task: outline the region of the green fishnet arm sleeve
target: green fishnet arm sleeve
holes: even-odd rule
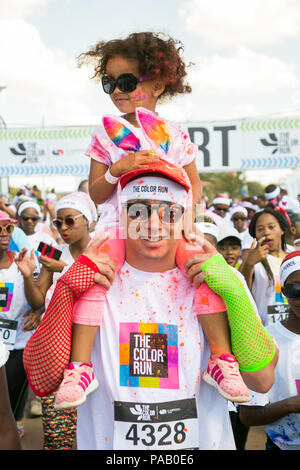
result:
[[[260,370],[267,366],[274,358],[276,347],[273,339],[269,332],[265,329],[257,315],[255,307],[240,279],[233,271],[227,263],[221,254],[216,254],[203,264],[202,270],[206,273],[205,280],[210,288],[217,294],[223,298],[226,304],[231,333],[231,343],[232,351],[242,371],[251,372]]]

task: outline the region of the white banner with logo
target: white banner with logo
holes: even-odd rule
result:
[[[300,168],[300,115],[298,117],[289,117],[234,120],[230,121],[219,121],[192,123],[183,123],[182,126],[187,129],[192,141],[198,145],[199,150],[196,160],[199,172],[217,172],[287,168]],[[35,176],[67,175],[80,176],[87,176],[89,172],[89,160],[84,154],[90,142],[91,135],[97,126],[78,126],[74,127],[28,128],[12,128],[0,130],[0,178],[14,175]]]

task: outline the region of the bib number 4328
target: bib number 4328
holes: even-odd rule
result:
[[[178,422],[174,424],[168,424],[166,423],[155,426],[150,424],[143,425],[140,429],[140,437],[139,434],[138,425],[133,423],[126,435],[126,440],[132,441],[134,446],[138,446],[140,440],[143,445],[149,447],[153,446],[157,443],[158,446],[170,446],[174,443],[177,444],[181,444],[185,441],[187,428],[186,430],[184,422]]]
[[[114,449],[125,450],[123,449],[174,450],[194,449],[199,447],[198,438],[198,423],[196,402],[195,398],[191,398],[169,402],[157,403],[143,403],[115,402],[114,444]]]

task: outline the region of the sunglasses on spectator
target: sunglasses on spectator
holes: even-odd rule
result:
[[[124,73],[119,76],[116,80],[112,77],[105,75],[102,78],[102,86],[105,93],[110,94],[114,91],[116,87],[121,91],[125,93],[129,93],[135,91],[138,84],[144,81],[152,79],[148,77],[142,77],[138,78],[131,73]]]
[[[34,222],[38,221],[39,219],[40,221],[40,217],[38,216],[33,216],[23,215],[21,216],[24,221],[32,220]]]
[[[84,215],[82,214],[78,214],[80,215],[72,216],[68,216],[63,219],[54,219],[53,221],[53,225],[58,229],[60,229],[62,227],[63,223],[69,227],[71,227],[75,225],[75,223],[76,219]]]
[[[155,211],[158,215],[161,223],[169,224],[173,224],[178,222],[182,216],[184,209],[181,205],[170,205],[166,203],[162,204],[154,204],[130,203],[126,205],[128,217],[134,220],[140,219],[142,222],[146,222],[151,216]]]
[[[229,208],[226,208],[215,206],[215,210],[218,211],[228,212],[229,210]]]
[[[289,283],[284,285],[284,294],[287,298],[292,299],[300,298],[300,284],[296,283]]]
[[[6,225],[0,225],[0,236],[4,231],[5,229],[6,233],[11,234],[14,230],[14,225],[10,224]]]
[[[243,216],[236,216],[231,219],[234,221],[239,221],[237,220],[246,221],[247,219],[247,217]]]

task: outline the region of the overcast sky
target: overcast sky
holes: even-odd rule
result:
[[[7,86],[6,90],[0,94],[0,114],[9,126],[21,125],[30,126],[50,125],[97,124],[102,113],[115,112],[108,96],[103,93],[101,87],[90,80],[91,70],[77,68],[76,57],[98,41],[124,36],[131,32],[145,30],[162,31],[183,42],[185,59],[194,63],[188,78],[193,88],[192,94],[174,100],[159,109],[161,116],[181,122],[216,120],[295,112],[300,108],[300,66],[299,62],[300,0],[79,0],[0,0],[0,84]]]

